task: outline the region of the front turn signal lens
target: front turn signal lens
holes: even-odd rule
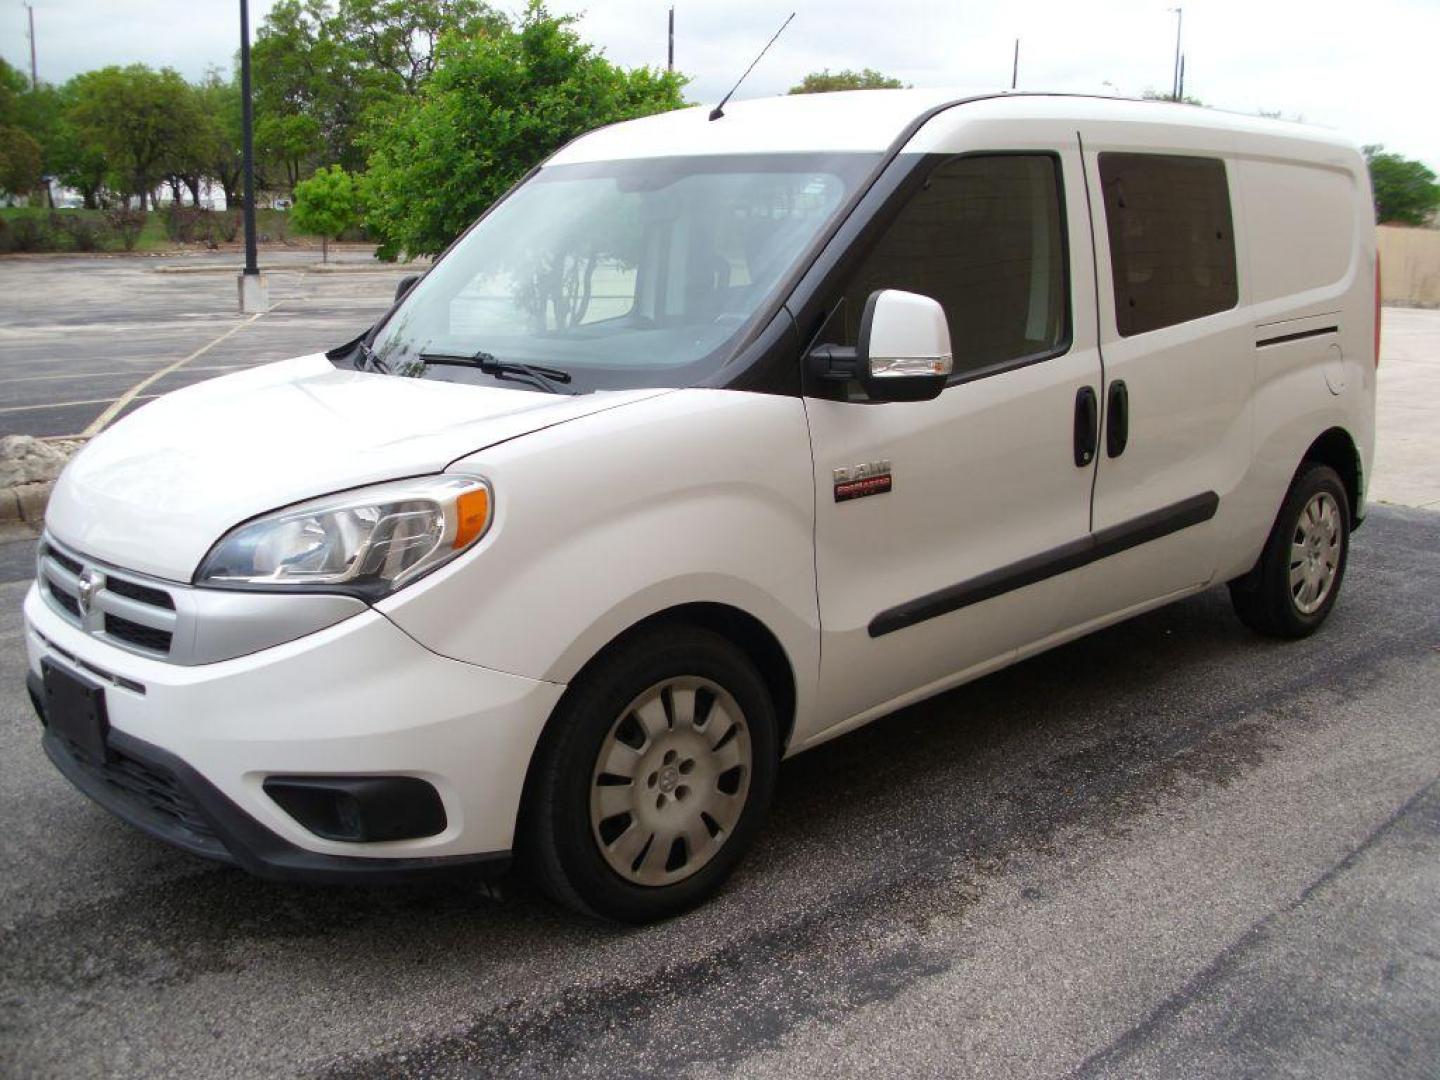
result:
[[[456,550],[462,550],[467,547],[483,534],[488,526],[490,513],[490,502],[488,489],[481,487],[460,495],[455,502],[455,509],[457,520],[455,533],[451,547]]]

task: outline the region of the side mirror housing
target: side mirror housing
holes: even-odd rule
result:
[[[420,274],[410,274],[400,279],[396,287],[394,298],[394,302],[397,303],[410,291],[419,280],[421,276]]]
[[[933,298],[899,290],[877,290],[868,297],[861,319],[857,345],[852,349],[831,345],[819,346],[809,357],[812,374],[826,381],[857,381],[871,400],[881,402],[920,401],[936,398],[944,388],[954,367],[947,321],[942,306]]]

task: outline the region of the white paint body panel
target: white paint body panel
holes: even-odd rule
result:
[[[658,392],[651,390],[573,397],[337,370],[324,356],[315,354],[207,381],[163,396],[92,440],[64,471],[47,506],[46,525],[60,540],[89,555],[101,551],[112,564],[170,580],[187,581],[213,543],[231,527],[258,514],[319,495],[373,482],[441,471],[450,462],[481,447]]]
[[[439,653],[531,678],[565,682],[623,630],[660,611],[685,603],[722,603],[754,615],[781,640],[803,693],[813,687],[818,641],[812,542],[814,493],[804,405],[796,398],[689,388],[489,448],[455,464],[455,469],[486,476],[496,490],[495,524],[477,549],[378,606],[418,641]]]
[[[179,756],[260,823],[298,847],[325,854],[382,858],[448,856],[509,849],[524,776],[523,766],[563,688],[446,659],[418,645],[377,612],[366,612],[313,635],[241,658],[198,667],[183,667],[124,653],[80,632],[53,612],[32,586],[25,603],[29,668],[39,674],[41,657],[55,655],[39,635],[100,670],[120,671],[146,688],[144,696],[113,685],[105,693],[111,726]],[[303,829],[262,792],[265,776],[294,772],[420,776],[439,791],[448,821],[443,833],[418,840],[358,844],[324,840]]]
[[[877,405],[807,399],[816,461],[816,565],[824,632],[822,686],[817,715],[797,724],[796,738],[807,739],[902,700],[916,688],[945,682],[954,672],[991,670],[1025,644],[1060,629],[1071,604],[1072,582],[1064,575],[874,639],[867,629],[872,618],[883,610],[1086,537],[1090,528],[1091,470],[1074,467],[1073,410],[1078,388],[1099,382],[1094,303],[1072,303],[1072,345],[1065,355],[947,388],[934,401]],[[946,154],[980,150],[1057,152],[1060,156],[1073,296],[1094,295],[1088,221],[1082,211],[1085,198],[1074,131],[1053,120],[1029,119],[976,136],[969,131],[963,106],[934,118],[919,134]],[[891,460],[895,489],[886,495],[837,504],[832,497],[830,469],[880,458]]]
[[[1352,436],[1367,474],[1374,454],[1373,239],[1363,162],[1341,139],[1289,125],[1167,105],[1024,95],[981,100],[938,111],[908,139],[907,155],[1039,149],[1060,156],[1065,203],[1073,335],[1063,355],[948,387],[935,401],[874,405],[694,387],[561,397],[507,387],[474,387],[336,371],[322,356],[298,358],[174,393],[127,418],[80,453],[57,485],[46,522],[67,546],[114,565],[181,582],[230,526],[280,506],[362,484],[449,468],[485,477],[494,486],[494,524],[475,549],[361,614],[299,640],[219,663],[184,668],[126,653],[75,630],[33,593],[25,605],[31,669],[56,646],[149,690],[108,692],[115,727],[180,755],[268,828],[309,851],[372,856],[465,854],[509,848],[527,763],[564,686],[617,636],[647,617],[684,604],[726,605],[761,623],[779,643],[795,682],[792,753],[1031,653],[1243,572],[1254,562],[1297,463],[1317,435],[1337,426]],[[1227,163],[1238,248],[1239,302],[1233,311],[1124,340],[1117,336],[1094,154],[1106,148],[1221,156]],[[600,130],[563,148],[550,165],[628,157],[821,150],[880,154],[954,93],[899,91],[733,103],[719,122],[694,109]],[[318,839],[291,821],[259,789],[266,773],[308,771],[422,775],[439,789],[452,823],[441,836],[398,844],[354,845]],[[1095,531],[1209,490],[1221,500],[1212,522],[874,639],[866,629],[877,612],[1085,538]],[[1083,466],[1072,461],[1074,394],[1120,377],[1131,387],[1131,431],[1127,452]],[[890,460],[894,492],[839,504],[832,500],[832,469]],[[1334,325],[1336,335],[1256,348],[1265,338]]]

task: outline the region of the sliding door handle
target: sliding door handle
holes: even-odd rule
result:
[[[1128,390],[1123,380],[1117,380],[1110,384],[1107,397],[1106,424],[1106,447],[1108,456],[1114,458],[1123,453],[1128,442]]]
[[[1086,467],[1093,461],[1098,445],[1098,400],[1093,387],[1084,386],[1077,392],[1075,404],[1073,439],[1074,447],[1074,462],[1077,467]]]

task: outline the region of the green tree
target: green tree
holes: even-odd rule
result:
[[[0,58],[0,189],[9,197],[28,195],[41,187],[44,175],[51,172],[48,159],[58,115],[58,104],[55,90],[47,85],[32,88],[27,77]],[[45,193],[48,199],[48,184]]]
[[[474,38],[508,29],[508,21],[481,0],[337,0],[278,0],[258,30],[253,52],[257,125],[269,119],[274,144],[291,148],[292,154],[266,158],[266,164],[293,176],[296,117],[306,117],[314,126],[317,141],[301,171],[312,162],[340,164],[353,171],[364,167],[364,151],[359,138],[367,117],[383,113],[392,100],[414,95],[432,71],[438,40],[448,33]]]
[[[1369,168],[1373,188],[1377,222],[1411,225],[1425,225],[1440,206],[1440,184],[1435,173],[1422,163],[1394,153],[1386,153],[1382,145],[1367,145],[1363,149]]]
[[[340,32],[355,61],[381,76],[386,90],[413,95],[433,71],[436,48],[441,37],[449,32],[468,37],[502,33],[510,28],[507,18],[480,0],[340,0],[338,11]]]
[[[191,88],[177,72],[167,68],[156,71],[142,65],[111,66],[76,77],[75,99],[69,113],[78,135],[101,149],[123,193],[137,197],[143,210],[152,191],[174,168],[175,160],[190,156],[204,126]]]
[[[11,202],[15,197],[28,195],[40,186],[42,176],[43,152],[40,143],[19,127],[8,125],[0,125],[0,192]]]
[[[282,171],[291,190],[310,162],[341,162],[354,168],[360,161],[353,147],[356,125],[365,105],[359,74],[344,41],[339,17],[325,0],[278,0],[258,30],[252,52],[257,149],[268,177],[271,171]]]
[[[807,74],[798,85],[791,87],[788,93],[792,95],[866,89],[905,89],[907,85],[897,78],[889,77],[873,69],[866,68],[859,72],[848,69],[832,73],[827,67],[824,71]]]
[[[45,176],[55,176],[58,171],[57,153],[62,137],[62,118],[63,106],[60,91],[51,85],[41,83],[38,87],[27,91],[19,100],[17,111],[17,125],[35,139],[42,149],[42,170]],[[45,192],[48,203],[50,195],[49,185],[45,184]]]
[[[83,76],[77,76],[56,91],[58,111],[52,142],[46,146],[47,165],[53,175],[65,186],[80,192],[86,208],[95,209],[108,202],[107,182],[112,170],[105,151],[88,137],[75,122],[75,110],[80,97]]]
[[[359,222],[361,215],[361,194],[360,185],[353,176],[338,166],[319,168],[312,176],[295,187],[295,200],[292,216],[296,228],[304,233],[321,236],[322,241],[322,262],[328,262],[328,242]]]
[[[643,68],[622,70],[577,36],[571,17],[552,17],[540,2],[531,2],[518,28],[471,38],[449,34],[439,41],[435,71],[416,97],[400,102],[366,132],[369,149],[367,228],[378,238],[381,257],[437,253],[529,169],[575,136],[602,125],[681,107],[684,76]]]
[[[241,202],[242,156],[242,109],[239,83],[236,77],[225,78],[213,68],[195,89],[204,124],[202,143],[205,175],[221,186],[229,209],[234,209]]]
[[[256,121],[254,136],[257,154],[264,157],[267,162],[266,185],[272,188],[282,186],[293,193],[307,167],[322,155],[325,146],[319,121],[306,113],[263,117]],[[273,174],[278,168],[279,176]]]
[[[0,124],[13,125],[18,119],[19,100],[29,88],[29,83],[23,74],[0,57]]]

